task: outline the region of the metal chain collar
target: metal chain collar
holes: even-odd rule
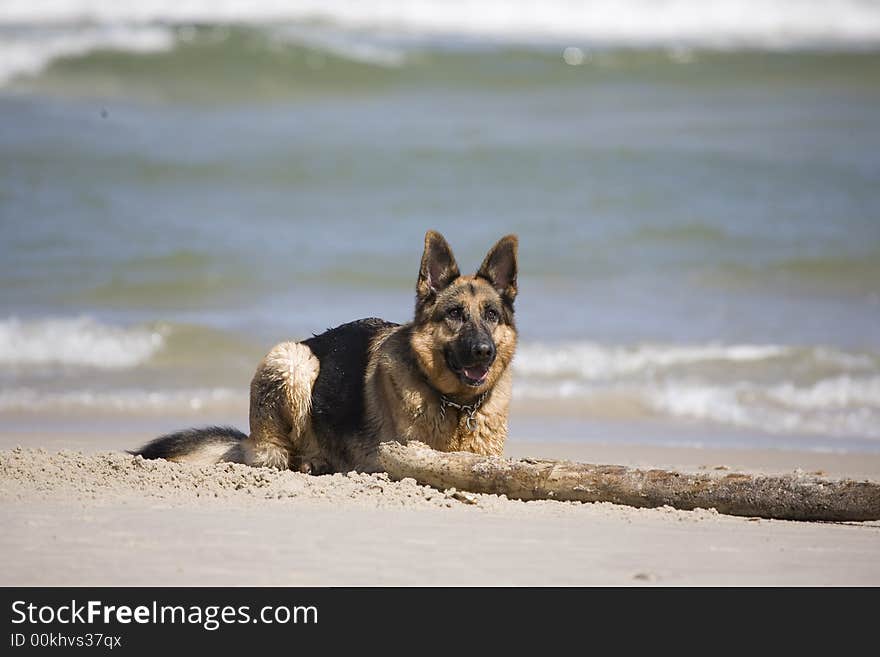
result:
[[[449,399],[445,395],[441,395],[441,404],[440,411],[441,419],[445,420],[447,407],[451,407],[457,409],[458,411],[466,413],[466,418],[465,425],[468,431],[472,433],[476,428],[474,424],[476,417],[476,412],[480,409],[489,393],[488,389],[487,391],[483,393],[470,405],[460,404]]]

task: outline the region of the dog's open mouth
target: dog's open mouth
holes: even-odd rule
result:
[[[476,386],[480,385],[486,381],[488,375],[489,367],[485,365],[476,365],[474,366],[462,368],[460,374],[468,385]]]
[[[487,380],[489,371],[491,367],[491,363],[485,364],[480,364],[468,366],[458,366],[451,357],[447,357],[448,364],[451,370],[456,373],[465,384],[475,387],[482,385]]]

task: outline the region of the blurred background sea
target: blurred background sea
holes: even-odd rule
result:
[[[880,2],[865,0],[412,1],[145,0],[138,2],[0,0],[0,426],[18,432],[137,429],[150,433],[210,421],[247,426],[247,387],[257,361],[276,341],[304,337],[355,318],[377,315],[399,323],[410,319],[424,231],[431,227],[446,234],[464,270],[473,270],[498,236],[515,231],[521,239],[516,378],[510,438],[880,452]]]

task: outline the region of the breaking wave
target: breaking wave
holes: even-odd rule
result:
[[[175,44],[174,34],[169,28],[158,26],[94,25],[30,29],[0,29],[0,87],[18,76],[38,74],[56,59],[86,55],[93,52],[104,50],[122,51],[136,54],[161,52],[172,50]]]
[[[770,50],[827,49],[849,51],[873,50],[880,46],[880,4],[853,0],[778,0],[756,3],[745,0],[673,0],[663,3],[646,0],[571,2],[567,0],[532,1],[466,0],[396,2],[389,0],[307,0],[296,2],[230,0],[226,2],[150,0],[134,3],[116,3],[97,0],[62,0],[50,3],[9,0],[0,15],[0,87],[21,76],[35,76],[57,60],[110,51],[133,56],[172,52],[206,37],[213,45],[227,37],[229,27],[256,30],[264,37],[243,50],[231,49],[236,59],[246,62],[256,47],[266,56],[257,63],[265,76],[267,63],[285,46],[306,47],[312,54],[309,65],[320,67],[321,53],[377,67],[398,67],[411,60],[410,55],[439,50],[481,50],[499,44],[553,51],[570,65],[588,62],[591,50],[612,48],[669,50],[675,61],[690,61],[689,50]],[[182,52],[172,54],[171,67],[193,65],[193,58]],[[198,65],[213,61],[218,69],[224,69],[223,59],[204,49]]]
[[[227,388],[199,388],[162,391],[135,389],[105,391],[88,389],[57,392],[47,392],[32,388],[20,388],[0,389],[0,412],[27,413],[48,413],[151,414],[186,413],[208,411],[220,412],[246,405],[247,391]]]
[[[100,323],[89,317],[63,318],[26,321],[16,318],[0,319],[0,367],[7,367],[43,365],[88,367],[102,369],[120,369],[131,368],[146,362],[156,354],[164,345],[166,337],[164,330],[141,327],[126,328]]]
[[[840,437],[880,438],[880,356],[873,353],[850,352],[826,347],[800,347],[769,345],[668,345],[608,346],[591,343],[572,343],[559,345],[524,345],[514,361],[518,380],[514,388],[515,398],[525,401],[562,403],[589,415],[620,418],[663,417],[709,422],[779,434],[815,434]]]
[[[568,0],[446,0],[440,3],[433,0],[301,0],[292,3],[275,0],[227,0],[219,3],[208,0],[142,0],[136,3],[107,2],[102,0],[61,0],[49,3],[36,3],[29,0],[10,0],[4,3],[3,24],[119,23],[254,23],[263,24],[298,21],[331,23],[351,29],[392,30],[421,33],[466,34],[512,38],[539,37],[561,37],[632,44],[685,41],[723,45],[741,43],[772,46],[807,43],[876,42],[880,36],[880,8],[877,3],[854,0],[769,0],[758,3],[747,0],[666,0],[589,0],[581,3]]]

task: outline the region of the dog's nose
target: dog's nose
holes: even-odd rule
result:
[[[473,344],[471,349],[472,355],[474,358],[482,362],[487,361],[494,357],[495,351],[494,346],[489,342],[480,341]]]

